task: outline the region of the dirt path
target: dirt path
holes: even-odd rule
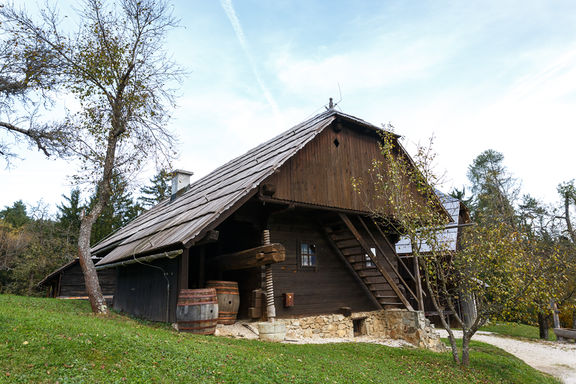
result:
[[[560,379],[567,384],[576,384],[576,344],[568,344],[544,341],[525,341],[506,337],[502,337],[492,333],[486,332],[478,332],[472,339],[491,344],[504,350],[514,355],[536,369],[554,376]],[[438,330],[442,337],[447,337],[447,333],[443,330]],[[461,337],[461,332],[456,331],[456,337]]]

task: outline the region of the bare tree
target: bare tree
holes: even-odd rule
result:
[[[54,154],[65,155],[65,142],[70,139],[73,132],[68,131],[65,125],[56,123],[37,122],[37,117],[39,110],[51,106],[51,92],[58,87],[60,78],[57,73],[52,55],[42,42],[38,41],[24,42],[13,36],[5,36],[0,42],[0,130],[3,134],[0,140],[0,155],[9,166],[10,160],[16,156],[12,148],[14,142],[24,140],[41,151],[47,156]]]
[[[164,54],[166,32],[177,24],[164,0],[122,0],[109,4],[102,0],[84,0],[78,11],[80,24],[76,33],[65,33],[55,9],[43,9],[39,22],[12,5],[0,9],[2,29],[11,38],[31,47],[40,44],[50,58],[60,89],[74,96],[81,106],[77,112],[68,114],[62,124],[76,132],[76,141],[67,143],[68,148],[81,162],[81,172],[76,176],[79,182],[92,182],[96,195],[94,206],[82,217],[78,243],[80,261],[93,312],[106,314],[107,310],[90,253],[90,237],[93,224],[109,201],[111,194],[111,180],[115,174],[129,175],[139,170],[147,159],[152,158],[165,165],[173,156],[174,138],[166,128],[169,110],[173,105],[174,92],[168,85],[175,84],[183,72]]]

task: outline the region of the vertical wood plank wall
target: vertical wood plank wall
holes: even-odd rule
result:
[[[362,211],[367,211],[367,207],[361,196],[352,189],[352,177],[361,178],[369,182],[370,178],[369,172],[373,160],[381,157],[376,133],[363,133],[348,129],[344,129],[336,133],[332,128],[328,127],[319,135],[282,166],[277,174],[272,175],[266,182],[276,185],[276,192],[273,197],[280,199]],[[336,139],[339,145],[334,145]],[[370,200],[372,197],[368,191]]]
[[[270,224],[271,238],[272,242],[278,242],[284,245],[286,249],[286,261],[273,265],[274,286],[276,310],[278,317],[289,317],[299,315],[305,315],[339,313],[340,307],[350,307],[354,311],[367,311],[377,309],[340,258],[334,252],[325,239],[312,215],[305,217],[298,217],[288,214],[273,219]],[[303,269],[299,267],[299,245],[301,241],[308,241],[314,243],[317,247],[317,269]],[[294,307],[285,308],[283,302],[283,295],[286,291],[294,293]]]
[[[153,265],[133,264],[118,268],[118,282],[113,305],[114,309],[142,318],[155,321],[175,322],[175,310],[178,293],[178,273],[179,259],[159,259],[147,264]],[[162,270],[166,271],[170,284],[170,294],[167,298],[167,282],[163,275]],[[166,315],[168,304],[168,318]],[[154,266],[163,269],[154,268]]]

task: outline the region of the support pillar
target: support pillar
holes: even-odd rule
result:
[[[265,267],[265,279],[266,301],[267,317],[269,322],[274,322],[276,315],[274,300],[273,278],[272,271],[272,265],[268,263]],[[263,230],[263,237],[262,241],[263,245],[270,245],[270,235],[269,230]]]

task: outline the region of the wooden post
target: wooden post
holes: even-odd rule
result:
[[[198,269],[198,286],[199,288],[203,288],[205,284],[205,246],[201,246],[199,250]]]
[[[552,310],[554,328],[555,330],[561,328],[559,317],[559,311],[555,302],[552,298],[550,301],[550,306]],[[565,341],[564,337],[560,336],[555,332],[556,334],[557,341]]]
[[[424,307],[422,289],[421,278],[419,268],[419,262],[418,257],[414,251],[414,249],[412,253],[413,255],[414,272],[416,287],[416,291],[418,303],[418,310],[423,311],[424,311]],[[414,244],[414,242],[411,243]]]
[[[272,267],[270,263],[265,266],[266,293],[267,315],[268,321],[274,322],[276,315],[275,307],[274,302],[273,277],[272,272]],[[269,230],[263,230],[263,245],[270,245],[270,235]]]
[[[553,320],[554,328],[561,328],[560,324],[559,315],[559,311],[554,300],[551,300],[550,303],[553,315]]]
[[[179,289],[189,289],[189,248],[185,248],[183,252],[180,257],[180,259]]]

